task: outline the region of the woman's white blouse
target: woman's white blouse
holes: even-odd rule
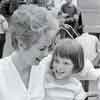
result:
[[[11,56],[4,58],[0,60],[0,100],[42,100],[42,99],[44,95],[44,91],[43,84],[44,78],[45,68],[41,66],[32,66],[32,68],[30,78],[29,87],[27,90],[22,80],[21,79],[19,74],[18,71],[17,71],[15,66],[12,61]]]

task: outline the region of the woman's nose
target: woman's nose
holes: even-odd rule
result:
[[[48,54],[48,49],[47,49],[43,52],[43,56],[46,57]]]

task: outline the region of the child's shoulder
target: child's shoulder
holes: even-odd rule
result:
[[[82,89],[82,84],[81,83],[77,78],[71,77],[69,81],[70,87],[76,91],[80,91],[81,87]]]
[[[70,80],[71,83],[75,83],[73,84],[75,85],[78,86],[76,85],[81,85],[81,83],[77,78],[73,77],[71,77]]]

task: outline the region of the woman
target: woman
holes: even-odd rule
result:
[[[33,5],[24,5],[15,11],[11,18],[12,28],[10,29],[12,34],[11,35],[12,45],[14,49],[14,51],[11,55],[0,60],[0,100],[23,100],[42,99],[43,95],[44,95],[43,85],[44,75],[45,71],[45,67],[39,67],[39,63],[42,58],[47,55],[48,47],[50,44],[51,37],[54,36],[58,27],[58,23],[56,19],[51,15],[49,15],[48,11],[44,8]]]

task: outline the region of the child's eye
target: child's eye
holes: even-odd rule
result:
[[[53,60],[57,63],[59,63],[59,60],[57,59]]]
[[[69,62],[64,62],[65,65],[69,64],[67,63]]]

